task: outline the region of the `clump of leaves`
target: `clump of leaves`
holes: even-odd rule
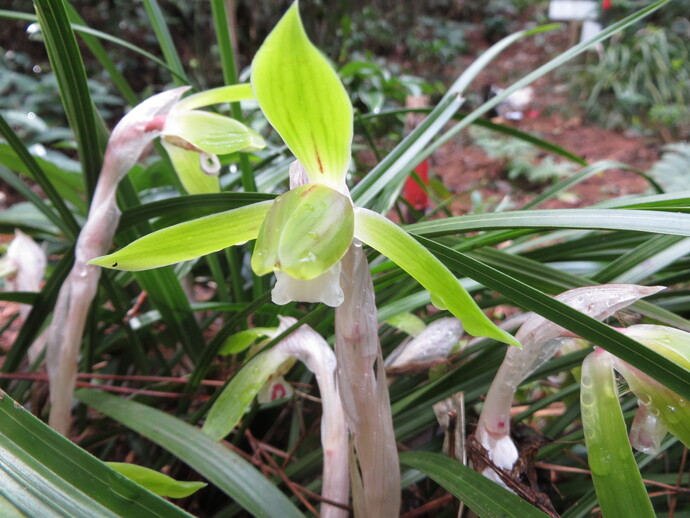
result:
[[[653,130],[668,139],[690,135],[690,52],[685,39],[665,29],[650,24],[628,38],[614,38],[601,55],[589,62],[576,68],[575,73],[570,75],[575,93],[584,104],[589,117],[609,128],[634,129],[641,131]]]

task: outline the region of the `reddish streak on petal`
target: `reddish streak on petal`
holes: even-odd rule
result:
[[[324,175],[324,169],[316,143],[313,137],[312,136],[312,140],[314,145],[314,149],[316,156],[316,157],[318,164],[319,172]]]
[[[167,115],[156,115],[151,120],[147,122],[144,128],[145,133],[153,131],[162,131],[167,117]]]

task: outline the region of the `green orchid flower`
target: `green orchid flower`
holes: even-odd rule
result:
[[[476,336],[485,336],[518,346],[519,342],[508,333],[498,328],[478,307],[456,278],[438,259],[399,226],[380,214],[353,204],[345,181],[350,160],[353,129],[353,110],[348,96],[337,74],[327,60],[306,36],[296,1],[269,35],[257,53],[252,64],[251,87],[263,113],[297,159],[291,173],[292,189],[272,201],[262,202],[173,226],[145,236],[113,254],[95,259],[91,264],[126,270],[139,270],[157,267],[191,259],[251,240],[257,240],[251,264],[257,276],[275,272],[277,280],[272,300],[280,305],[291,301],[322,302],[335,307],[342,303],[343,297],[339,284],[340,261],[354,240],[362,241],[390,259],[414,278],[431,293],[434,303],[461,319],[466,332]]]
[[[213,104],[235,102],[254,98],[250,86],[243,84],[209,90],[192,95],[171,106],[167,113],[156,118],[149,122],[149,128],[157,127],[160,132],[161,142],[168,155],[183,186],[188,194],[195,194],[219,192],[218,176],[221,166],[217,155],[241,151],[250,152],[265,148],[265,143],[261,136],[243,124],[231,118],[199,109]]]

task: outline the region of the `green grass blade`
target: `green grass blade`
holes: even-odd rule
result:
[[[515,92],[527,86],[541,77],[554,70],[580,54],[648,16],[671,0],[659,0],[617,22],[612,24],[590,39],[571,48],[527,75],[476,109],[459,123],[445,133],[421,153],[417,160],[420,162],[431,155],[463,129],[490,110],[498,105]]]
[[[144,0],[144,6],[148,17],[157,39],[165,60],[170,69],[174,71],[173,78],[174,83],[178,86],[187,84],[191,84],[186,76],[181,60],[174,43],[157,0]],[[183,81],[179,78],[185,78]]]
[[[17,184],[6,175],[4,180],[10,183],[40,210],[60,229],[69,237],[75,238],[80,229],[74,217],[62,198],[40,166],[17,135],[0,114],[0,132],[16,156],[22,163],[31,176],[41,187],[45,195],[52,203],[55,211],[46,206],[45,202],[29,189]],[[4,164],[6,161],[0,159]]]
[[[97,37],[87,32],[81,32],[80,34],[83,41],[102,66],[110,79],[128,104],[134,106],[138,104],[139,99],[107,52],[99,42]],[[77,25],[86,26],[85,22],[74,7],[68,2],[66,5],[68,15],[73,29]]]
[[[265,478],[249,463],[226,447],[212,439],[198,429],[178,419],[160,411],[132,401],[118,398],[96,390],[80,390],[75,394],[78,399],[148,438],[180,459],[235,500],[254,516],[272,518],[278,513],[281,517],[304,518],[298,509],[269,481]]]
[[[690,372],[664,357],[650,350],[609,327],[559,302],[526,284],[519,281],[464,254],[459,253],[445,246],[425,238],[419,237],[419,241],[453,271],[465,275],[511,299],[515,304],[537,313],[610,352],[630,364],[641,370],[684,397],[690,398]]]
[[[435,108],[429,114],[420,125],[404,139],[351,190],[352,197],[356,205],[366,207],[371,206],[377,196],[388,186],[392,183],[399,182],[419,163],[423,160],[422,155],[429,156],[422,152],[429,143],[441,130],[462,104],[463,100],[461,97],[465,89],[477,75],[483,69],[506,48],[516,41],[523,37],[542,30],[522,31],[506,37],[494,45],[473,62],[457,79]]]
[[[543,518],[547,515],[513,493],[501,487],[470,468],[446,456],[437,453],[417,452],[404,452],[399,454],[401,464],[420,470],[464,503],[481,518],[496,518],[500,517],[523,518]]]
[[[594,278],[598,283],[615,282],[638,282],[644,278],[636,276],[634,279],[631,275],[641,266],[645,266],[646,272],[651,265],[647,261],[658,255],[660,251],[664,251],[685,240],[681,236],[660,235],[652,237],[637,247],[622,255],[598,272]],[[685,254],[682,250],[675,260]],[[656,271],[661,268],[655,268]],[[642,275],[646,276],[647,272]]]
[[[75,135],[86,186],[90,198],[93,193],[100,172],[106,141],[106,133],[101,120],[97,116],[87,84],[84,66],[74,34],[71,28],[63,0],[35,0],[35,6],[50,61],[57,80],[61,99],[68,121]]]
[[[167,224],[178,223],[224,211],[230,210],[255,203],[274,199],[276,195],[272,194],[235,192],[222,192],[218,193],[193,195],[185,195],[156,201],[129,208],[124,210],[120,221],[119,230],[123,230],[140,223],[156,218],[163,218]]]
[[[646,211],[623,209],[558,209],[556,210],[538,210],[491,213],[453,217],[419,223],[406,227],[410,232],[430,237],[483,230],[530,228],[553,229],[586,229],[609,230],[627,230],[684,236],[690,236],[690,215],[669,213],[657,211]]]
[[[611,356],[600,351],[591,354],[585,359],[582,369],[580,405],[589,463],[595,488],[603,516],[620,517],[629,516],[654,518],[655,514],[641,476],[628,439],[627,430],[618,398],[616,381],[612,365]]]
[[[0,419],[3,424],[0,433],[0,494],[28,516],[55,517],[73,516],[126,517],[139,516],[167,518],[192,516],[177,507],[127,479],[53,430],[17,404],[4,393],[0,393]]]
[[[558,182],[541,193],[522,207],[522,210],[530,209],[540,204],[549,199],[552,199],[560,193],[570,188],[595,175],[610,169],[620,169],[640,173],[637,170],[625,164],[619,162],[604,160],[587,166],[578,172]]]

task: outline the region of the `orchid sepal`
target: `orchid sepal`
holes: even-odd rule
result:
[[[345,194],[347,190],[345,179],[350,160],[353,131],[353,111],[349,97],[337,74],[329,62],[309,40],[301,21],[297,2],[288,10],[263,43],[252,62],[251,84],[256,98],[265,116],[306,170],[311,183],[327,185]]]

